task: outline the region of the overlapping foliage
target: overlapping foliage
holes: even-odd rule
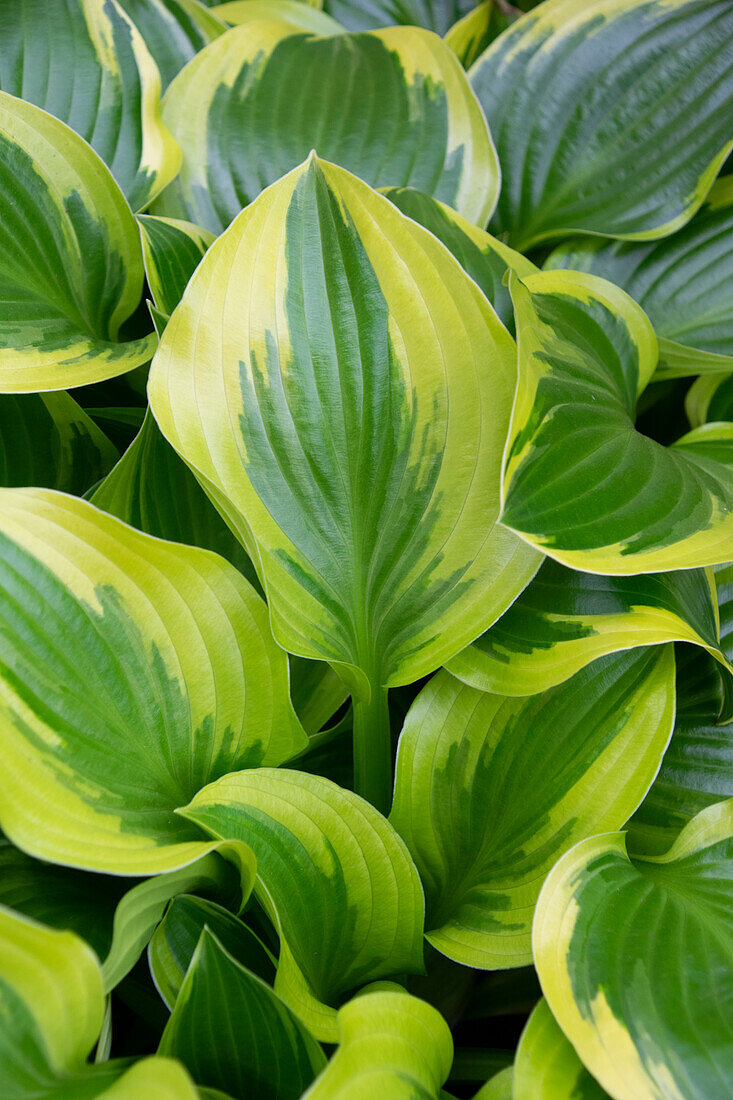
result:
[[[733,1092],[733,181],[733,7],[729,0],[468,0],[233,0],[5,0],[0,10],[0,986],[0,1091],[4,1100],[444,1100],[475,1095],[478,1100],[720,1100]]]

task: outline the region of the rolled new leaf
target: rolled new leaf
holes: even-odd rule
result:
[[[11,487],[33,485],[81,494],[107,473],[118,457],[117,450],[95,423],[66,392],[0,396],[0,486]]]
[[[325,1066],[326,1058],[320,1046],[298,1018],[268,985],[238,962],[207,927],[203,929],[159,1046],[159,1054],[180,1059],[198,1084],[220,1089],[234,1100],[248,1100],[255,1096],[264,1100],[297,1100]]]
[[[4,1020],[0,1040],[0,1078],[6,1100],[52,1100],[60,1096],[107,1100],[196,1100],[196,1090],[181,1064],[166,1058],[148,1058],[130,1067],[129,1058],[88,1065],[88,1057],[102,1027],[105,1009],[101,975],[93,950],[75,934],[51,929],[0,906],[0,1011]]]
[[[517,1049],[513,1075],[513,1090],[510,1100],[609,1100],[608,1094],[594,1079],[580,1060],[573,1047],[556,1022],[546,1002],[543,998],[533,1011],[522,1033]]]
[[[316,1037],[333,1042],[337,1034],[335,1007],[349,993],[369,981],[422,970],[423,895],[417,871],[402,841],[389,823],[367,802],[321,777],[289,770],[261,768],[224,777],[198,793],[181,814],[220,840],[245,841],[257,857],[256,893],[280,932],[281,949],[276,991],[295,1009]]]
[[[635,429],[634,420],[637,399],[654,372],[657,361],[657,340],[646,315],[623,291],[597,276],[567,271],[549,271],[512,281],[519,347],[519,381],[505,457],[503,523],[550,556],[572,568],[600,574],[625,575],[705,566],[730,560],[733,543],[733,424],[710,424],[691,432],[667,449]]]
[[[435,948],[462,965],[491,969],[523,966],[533,961],[530,938],[533,913],[542,882],[560,855],[583,837],[610,827],[619,828],[638,806],[656,774],[671,733],[674,715],[674,666],[672,646],[619,654],[598,660],[564,684],[529,698],[511,698],[475,691],[442,671],[424,687],[409,712],[399,741],[394,803],[390,820],[405,841],[418,868],[426,896],[426,938]]]
[[[393,27],[365,34],[309,34],[282,18],[250,20],[215,41],[192,60],[171,85],[164,98],[163,116],[184,152],[181,172],[155,203],[155,213],[187,219],[218,233],[265,188],[299,164],[313,148],[322,157],[336,162],[374,186],[414,186],[455,207],[471,221],[484,226],[494,206],[499,182],[498,162],[486,124],[462,68],[451,49],[433,35],[414,27]]]
[[[284,761],[308,744],[287,697],[287,658],[271,637],[265,604],[232,566],[206,551],[163,542],[137,532],[80,500],[44,490],[0,490],[3,526],[0,542],[0,632],[3,654],[0,669],[0,739],[4,768],[0,805],[0,825],[14,843],[38,858],[111,873],[148,874],[182,867],[210,849],[196,829],[173,813],[211,780],[237,767]]]
[[[733,1026],[728,1008],[733,998],[733,799],[710,807],[689,822],[667,855],[653,859],[628,858],[622,833],[593,837],[578,844],[559,861],[546,880],[537,908],[533,934],[535,962],[550,1009],[590,1072],[615,1100],[631,1096],[638,1100],[692,1100],[727,1095],[733,1088],[733,1068],[730,1057]]]
[[[544,264],[546,269],[569,269],[585,271],[605,278],[623,288],[645,310],[660,339],[660,362],[655,375],[657,379],[705,373],[730,373],[733,369],[733,305],[726,290],[733,275],[733,177],[723,177],[714,184],[697,214],[685,227],[670,238],[648,243],[611,242],[589,238],[572,240],[557,248]]]
[[[93,150],[68,127],[37,107],[0,91],[0,287],[4,313],[0,322],[0,393],[61,389],[99,381],[130,370],[150,360],[157,342],[155,335],[129,341],[120,341],[120,328],[139,305],[144,276],[139,237],[133,216],[117,184]]]
[[[727,665],[727,658],[721,650],[716,592],[712,570],[687,570],[627,577],[610,577],[569,569],[547,558],[534,579],[508,610],[485,634],[446,664],[450,673],[477,689],[511,695],[530,695],[562,682],[602,655],[641,646],[676,641],[693,642],[706,648],[721,664]]]
[[[54,114],[88,142],[105,162],[134,210],[143,209],[158,191],[174,177],[180,163],[180,151],[160,118],[160,77],[158,69],[138,29],[115,0],[4,0],[0,17],[0,88]],[[52,79],[49,70],[49,57],[53,57]]]
[[[578,232],[647,240],[669,235],[686,223],[700,205],[731,148],[730,114],[733,107],[731,39],[733,32],[733,9],[727,0],[594,0],[551,0],[517,20],[475,63],[469,74],[496,143],[502,168],[503,185],[491,232],[507,235],[512,246],[524,250],[536,243]]]
[[[453,1042],[447,1025],[437,1010],[424,1001],[408,995],[396,987],[392,990],[367,991],[351,1000],[338,1013],[339,1048],[321,1076],[304,1095],[303,1100],[369,1100],[383,1095],[391,1100],[439,1100],[442,1084],[448,1075],[453,1057]]]
[[[433,670],[475,637],[505,610],[534,573],[540,557],[497,524],[499,471],[515,381],[515,346],[485,298],[444,247],[430,234],[349,173],[314,157],[263,193],[209,249],[167,328],[149,380],[150,406],[164,434],[192,468],[253,557],[266,590],[275,636],[288,651],[331,662],[370,713],[357,716],[357,789],[385,808],[390,794],[389,727],[384,711],[383,687],[408,683]]]
[[[454,51],[465,68],[469,68],[483,52],[520,14],[519,10],[504,0],[484,0],[457,21],[445,34],[445,41]]]

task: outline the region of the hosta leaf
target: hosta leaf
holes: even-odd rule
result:
[[[249,557],[209,500],[192,473],[160,433],[149,410],[140,432],[118,463],[93,493],[91,499],[96,507],[115,516],[141,531],[157,537],[214,551],[233,563],[246,577],[249,582],[259,589],[259,582]]]
[[[191,58],[200,50],[226,30],[226,26],[212,13],[205,9],[195,0],[117,0],[118,4],[128,15],[139,31],[158,68],[163,90]]]
[[[391,826],[370,804],[323,778],[294,771],[262,768],[226,776],[199,792],[182,813],[217,838],[245,842],[257,856],[256,894],[281,932],[280,968],[275,988],[291,1004],[299,970],[302,987],[325,1006],[335,1004],[351,991],[366,982],[404,972],[418,972],[422,967],[423,896],[417,873],[404,845]],[[320,1022],[313,1006],[313,1018],[305,1021],[318,1038],[334,1040],[335,1013],[324,1011]],[[308,1007],[296,1004],[299,1016]]]
[[[309,736],[317,734],[345,701],[348,695],[348,690],[342,681],[325,662],[309,660],[290,655],[290,692],[294,707],[304,729]]]
[[[733,995],[733,799],[706,809],[688,824],[671,850],[657,859],[628,858],[622,833],[588,838],[564,855],[548,877],[538,904],[533,933],[535,960],[551,1011],[590,1071],[615,1100],[705,1100],[730,1093],[733,1088],[733,1019],[730,1012]]]
[[[513,1078],[513,1091],[510,1095],[511,1100],[608,1100],[608,1095],[594,1079],[581,1062],[573,1047],[556,1022],[544,998],[533,1011],[522,1034],[517,1050]]]
[[[214,238],[210,232],[186,221],[139,214],[137,221],[140,229],[147,281],[155,306],[163,313],[169,316],[177,306],[194,271]]]
[[[705,372],[725,373],[733,371],[733,304],[726,290],[733,275],[733,177],[725,177],[715,183],[697,214],[682,230],[663,240],[646,243],[610,242],[587,237],[567,242],[554,251],[545,263],[545,268],[582,270],[605,278],[626,290],[644,309],[660,338],[660,363],[654,377],[668,377]]]
[[[354,998],[340,1010],[338,1016],[339,1048],[322,1075],[304,1095],[303,1100],[370,1100],[383,1095],[393,1100],[438,1100],[441,1085],[448,1075],[453,1057],[453,1044],[448,1026],[438,1012],[426,1002],[396,990],[368,991]]]
[[[205,926],[214,934],[218,943],[241,965],[271,985],[275,977],[275,963],[269,951],[250,928],[230,912],[213,902],[192,895],[182,895],[173,899],[164,917],[151,938],[148,953],[151,972],[158,990],[169,1008],[173,1007]]]
[[[411,188],[386,188],[383,192],[403,213],[428,229],[446,246],[487,297],[503,324],[513,335],[515,330],[513,305],[505,277],[508,267],[522,277],[535,273],[538,269],[531,261],[481,229],[473,225],[445,204]]]
[[[0,485],[7,487],[31,485],[54,488],[80,495],[106,473],[118,458],[117,450],[95,423],[67,393],[59,392],[43,394],[0,395]]]
[[[536,577],[501,618],[474,643],[447,663],[448,670],[462,681],[481,690],[513,695],[531,695],[562,682],[598,657],[624,649],[679,640],[700,644],[724,662],[718,635],[717,606],[712,571],[690,570],[626,577],[611,577],[571,570],[548,558],[542,565]]]
[[[4,0],[0,17],[0,88],[52,113],[84,138],[107,164],[134,210],[143,208],[175,175],[180,162],[179,149],[160,119],[160,73],[138,30],[115,0]]]
[[[733,424],[714,424],[695,429],[667,449],[636,430],[633,419],[638,396],[656,367],[656,339],[646,316],[626,294],[607,281],[585,273],[550,271],[513,281],[519,349],[519,382],[507,447],[502,522],[554,558],[571,567],[592,572],[621,575],[705,566],[729,560],[733,543]]]
[[[208,929],[203,930],[158,1050],[161,1054],[179,1058],[187,1067],[197,1083],[221,1089],[235,1100],[248,1100],[255,1096],[264,1100],[297,1100],[325,1065],[326,1060],[322,1050],[298,1018],[268,985],[241,965]]]
[[[215,14],[226,23],[236,27],[248,22],[258,20],[282,20],[301,30],[315,34],[326,35],[343,32],[344,27],[320,10],[320,5],[312,5],[300,0],[231,0],[215,7]]]
[[[126,201],[104,165],[86,143],[61,122],[33,106],[0,91],[0,291],[4,313],[0,328],[0,393],[63,389],[101,380],[130,370],[151,358],[157,341],[154,335],[126,342],[119,341],[120,326],[138,306],[143,286],[143,266],[138,232]]]
[[[477,1092],[473,1100],[514,1100],[513,1081],[514,1083],[514,1068],[510,1066],[501,1071],[492,1078]]]
[[[366,30],[376,27],[388,27],[394,24],[403,24],[420,26],[444,35],[452,25],[474,7],[476,0],[324,0],[324,8],[350,30]]]
[[[44,490],[0,490],[3,524],[0,559],[0,743],[5,771],[0,798],[0,823],[12,841],[34,856],[83,868],[129,874],[147,874],[184,866],[208,849],[199,833],[172,812],[212,779],[240,766],[285,760],[306,743],[287,696],[287,660],[270,635],[266,606],[241,576],[222,559],[203,551],[156,540],[137,532],[80,500]]]
[[[0,1010],[4,1026],[0,1032],[0,1073],[4,1100],[90,1100],[97,1097],[124,1100],[194,1100],[197,1096],[183,1067],[167,1059],[147,1059],[128,1070],[126,1060],[89,1065],[85,1062],[99,1033],[104,1015],[104,999],[99,968],[93,950],[73,933],[55,931],[0,906]]]
[[[479,56],[521,13],[505,0],[484,0],[456,22],[445,34],[445,41],[454,51],[465,68],[469,68]]]
[[[483,117],[458,60],[448,46],[421,29],[400,27],[353,35],[337,32],[315,36],[281,19],[259,19],[234,28],[196,56],[170,86],[163,101],[163,116],[184,151],[181,172],[155,204],[155,213],[188,219],[218,233],[263,190],[301,162],[312,148],[375,186],[415,186],[452,205],[471,221],[484,225],[494,206],[499,177],[495,152]]]
[[[426,896],[426,937],[435,948],[463,965],[492,969],[527,965],[532,959],[530,936],[533,911],[544,878],[561,854],[585,836],[604,829],[620,827],[639,804],[655,776],[671,733],[674,714],[674,666],[672,646],[602,657],[567,682],[544,693],[526,698],[506,697],[475,691],[442,671],[424,687],[407,716],[398,748],[394,803],[390,819],[406,843],[419,870]]]
[[[695,381],[686,395],[685,406],[687,414],[693,427],[698,427],[707,422],[733,421],[733,373],[726,375],[703,375]]]
[[[674,732],[658,775],[641,805],[630,822],[630,846],[632,850],[656,855],[667,850],[687,821],[704,808],[733,795],[733,726],[716,724],[723,704],[723,686],[719,668],[707,655],[685,647],[678,647],[677,672],[677,703]]]
[[[193,468],[259,564],[276,637],[288,651],[334,663],[359,697],[379,706],[381,686],[409,683],[437,667],[493,622],[523,588],[537,567],[539,557],[494,522],[498,512],[498,474],[514,384],[515,346],[484,297],[435,238],[346,171],[312,158],[257,199],[209,250],[165,332],[151,372],[149,391],[152,409],[166,437]],[[357,760],[357,789],[384,806],[389,792],[379,772],[388,753],[386,721],[380,714],[382,743],[363,751]]]
[[[503,184],[491,231],[507,235],[514,246],[523,250],[537,242],[578,231],[623,238],[652,239],[673,233],[689,220],[701,203],[731,147],[730,116],[733,105],[732,8],[728,0],[596,0],[591,6],[583,0],[550,0],[514,23],[476,62],[469,75],[485,113],[500,156]]]

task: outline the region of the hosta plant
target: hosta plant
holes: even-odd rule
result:
[[[602,1100],[720,1100],[733,1094],[733,182],[733,6],[729,0],[233,0],[4,0],[0,10],[0,1087],[2,1100]]]

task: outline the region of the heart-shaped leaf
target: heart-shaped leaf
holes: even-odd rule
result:
[[[644,1100],[705,1100],[733,1091],[733,1023],[729,1009],[733,999],[733,799],[705,809],[690,821],[666,856],[629,859],[623,833],[588,838],[565,855],[548,876],[538,903],[533,933],[535,961],[551,1011],[590,1071],[613,1098],[632,1097]]]
[[[638,431],[633,424],[637,399],[658,363],[656,338],[646,315],[625,293],[607,281],[585,273],[550,271],[512,281],[519,347],[519,381],[507,447],[502,522],[555,559],[577,570],[620,575],[704,566],[730,560],[733,537],[733,424],[711,424],[692,431],[667,449]]]
[[[52,113],[88,142],[108,166],[134,210],[142,209],[175,175],[180,163],[180,151],[160,119],[160,75],[140,33],[116,0],[3,0],[0,16],[0,88]],[[50,57],[54,57],[52,77],[49,72]],[[58,170],[62,162],[56,159],[53,166]],[[35,162],[36,147],[29,151]]]
[[[205,928],[201,935],[159,1047],[160,1054],[180,1059],[198,1083],[223,1090],[235,1100],[297,1100],[326,1064],[324,1052],[299,1019],[266,983],[249,971],[228,952],[212,932]]]
[[[550,0],[518,20],[487,49],[468,74],[484,111],[499,152],[503,183],[491,230],[521,249],[574,231],[645,240],[669,235],[686,223],[700,205],[733,144],[730,129],[733,64],[729,44],[733,31],[733,9],[727,0],[593,0]]]
[[[453,1042],[447,1025],[439,1013],[425,1001],[412,997],[395,987],[391,990],[368,991],[350,1001],[338,1013],[339,1048],[322,1075],[304,1095],[303,1100],[370,1100],[381,1095],[396,1100],[438,1100],[441,1093],[440,1087],[448,1075],[453,1057]]]
[[[712,570],[690,570],[626,577],[611,577],[571,570],[548,558],[542,565],[536,577],[501,618],[474,643],[447,663],[448,670],[462,681],[481,690],[513,695],[530,695],[545,690],[566,679],[602,655],[639,646],[676,641],[694,642],[706,648],[722,663],[727,661],[720,647],[717,604]]]
[[[163,90],[192,57],[210,42],[225,32],[226,26],[215,14],[206,10],[195,0],[116,0],[138,29],[159,70]]]
[[[423,896],[415,866],[393,827],[367,802],[323,778],[289,770],[261,768],[224,777],[198,793],[182,813],[218,839],[246,842],[257,857],[256,893],[282,936],[280,962],[275,988],[319,1038],[333,1042],[337,1033],[334,1006],[356,987],[373,980],[422,969]]]
[[[0,91],[0,290],[4,313],[0,331],[0,393],[63,389],[101,380],[130,370],[150,359],[157,342],[155,335],[126,342],[119,339],[120,327],[136,308],[142,293],[144,273],[138,231],[128,205],[108,170],[89,146],[68,127],[38,108]]]
[[[414,27],[395,27],[364,34],[307,34],[289,21],[259,19],[234,28],[197,55],[172,83],[163,100],[163,118],[183,149],[181,173],[155,203],[155,213],[188,219],[218,233],[263,190],[299,164],[312,148],[375,186],[415,186],[452,205],[471,221],[484,225],[494,207],[499,180],[498,162],[483,116],[455,54],[433,35]]]
[[[579,840],[602,829],[621,827],[640,803],[658,769],[672,730],[674,714],[674,666],[672,646],[602,657],[563,684],[538,695],[523,698],[499,696],[473,690],[442,671],[423,688],[407,716],[398,749],[394,804],[390,819],[415,859],[426,894],[426,937],[435,948],[463,965],[492,969],[527,965],[532,959],[530,936],[533,911],[543,880],[561,854]]]
[[[80,500],[44,490],[0,490],[3,519],[0,560],[0,743],[5,771],[0,797],[0,823],[14,843],[36,857],[84,868],[130,874],[147,874],[184,866],[209,848],[191,824],[172,813],[210,780],[244,764],[278,763],[308,744],[287,697],[287,659],[270,634],[266,606],[237,571],[215,554],[154,539],[137,532]]]
[[[44,394],[0,395],[0,485],[6,487],[33,485],[63,490],[77,494],[82,493],[108,472],[118,457],[117,450],[95,423],[66,392]]]
[[[603,277],[624,289],[645,310],[660,339],[660,362],[654,378],[663,378],[733,370],[733,304],[727,291],[733,272],[733,177],[724,177],[715,183],[697,214],[682,230],[663,240],[647,243],[610,242],[591,238],[573,239],[555,250],[545,263],[545,269],[575,269]]]
[[[594,1079],[580,1060],[573,1047],[556,1022],[544,998],[538,1004],[530,1016],[518,1044],[513,1077],[513,1091],[510,1095],[510,1100],[609,1100],[608,1095]]]
[[[95,954],[83,940],[71,933],[51,929],[0,906],[0,1011],[4,1023],[0,1035],[0,1073],[4,1100],[115,1100],[196,1100],[196,1091],[181,1065],[169,1059],[147,1059],[129,1068],[129,1059],[90,1065],[85,1062],[101,1029],[104,1015],[104,1000],[101,976]]]
[[[526,585],[540,558],[495,522],[498,512],[498,480],[515,375],[515,346],[481,292],[437,240],[346,170],[312,159],[266,191],[208,251],[167,328],[148,383],[151,406],[162,431],[193,469],[255,560],[267,592],[274,633],[288,651],[327,660],[338,669],[369,713],[356,713],[356,790],[385,808],[389,798],[391,760],[382,688],[411,682],[436,668],[489,626]]]

